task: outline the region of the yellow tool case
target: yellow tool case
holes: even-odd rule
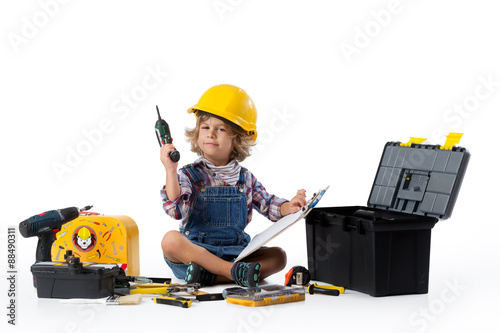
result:
[[[65,262],[64,255],[67,250],[72,250],[74,256],[79,257],[81,262],[87,262],[117,264],[130,275],[136,276],[140,274],[139,241],[139,233],[138,228],[134,220],[127,216],[123,215],[113,215],[109,216],[95,213],[84,212],[76,219],[63,225],[61,229],[56,235],[56,239],[51,250],[52,262]]]
[[[305,301],[305,291],[303,287],[291,287],[279,285],[266,285],[259,287],[245,288],[237,287],[224,290],[223,295],[226,299],[227,303],[255,307],[302,301]]]

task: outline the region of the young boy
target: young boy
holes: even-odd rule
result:
[[[254,104],[245,91],[233,85],[217,85],[206,91],[199,100],[198,104],[189,109],[187,113],[194,113],[197,119],[196,128],[186,131],[186,136],[191,143],[192,151],[197,153],[201,157],[193,163],[177,170],[178,165],[169,159],[169,153],[176,149],[170,143],[161,147],[161,160],[166,170],[166,184],[161,192],[164,208],[167,214],[176,219],[181,219],[179,231],[170,231],[164,236],[161,244],[165,260],[177,278],[183,278],[188,283],[198,283],[206,285],[235,281],[238,285],[249,287],[257,286],[260,280],[280,271],[286,266],[286,254],[280,247],[261,248],[242,262],[232,262],[246,246],[250,240],[250,236],[244,232],[246,225],[251,221],[253,208],[274,222],[283,216],[296,212],[305,205],[305,190],[299,190],[294,198],[288,201],[269,194],[250,172],[238,163],[250,155],[250,147],[255,144],[257,114]]]

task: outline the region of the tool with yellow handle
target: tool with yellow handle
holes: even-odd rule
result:
[[[180,292],[193,293],[197,291],[200,287],[200,283],[186,284],[173,284],[164,282],[166,283],[160,284],[156,283],[146,284],[140,284],[136,285],[136,289],[131,289],[129,294],[165,294],[176,293]]]
[[[192,304],[192,300],[179,297],[161,296],[163,297],[157,297],[152,299],[155,303],[160,304],[170,305],[177,306],[183,308],[189,308]]]
[[[168,293],[170,284],[163,283],[165,284],[141,284],[136,286],[136,289],[132,289],[130,290],[130,294],[166,294]]]
[[[300,286],[304,288],[309,294],[319,294],[335,296],[339,296],[340,293],[344,293],[345,289],[346,288],[335,286],[318,285],[316,282],[312,285],[309,284],[310,280],[310,273],[306,267],[300,266],[293,266],[285,276],[285,286]]]
[[[334,286],[319,285],[315,283],[312,285],[307,286],[307,290],[311,295],[314,294],[320,294],[325,295],[338,296],[346,290],[342,287]]]

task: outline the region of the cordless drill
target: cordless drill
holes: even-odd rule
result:
[[[84,208],[70,207],[62,209],[48,211],[31,217],[23,221],[19,225],[19,230],[22,236],[26,238],[34,236],[38,236],[38,242],[36,252],[36,261],[51,261],[51,247],[55,239],[56,233],[61,230],[62,225],[79,217],[81,211],[89,210],[93,206],[85,206]]]
[[[170,144],[172,143],[172,139],[170,133],[169,127],[167,122],[161,118],[158,106],[156,106],[157,111],[158,115],[158,119],[156,122],[155,126],[156,134],[160,147],[167,143]],[[175,150],[169,153],[170,158],[174,163],[179,161],[180,157],[180,153],[176,150]]]

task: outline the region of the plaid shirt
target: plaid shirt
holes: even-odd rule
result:
[[[252,220],[252,208],[256,209],[261,214],[274,222],[278,220],[282,217],[280,212],[281,204],[287,201],[274,195],[269,194],[261,183],[257,181],[253,174],[245,169],[245,184],[248,212],[247,225]],[[187,175],[186,169],[183,168],[178,171],[178,179],[181,191],[180,195],[172,201],[168,200],[164,185],[160,193],[162,198],[164,211],[174,219],[181,220],[180,227],[184,227],[187,223],[193,197],[193,184]],[[228,185],[218,176],[208,171],[205,164],[201,159],[197,159],[192,165],[200,171],[204,178],[201,185],[208,186],[226,186]]]

